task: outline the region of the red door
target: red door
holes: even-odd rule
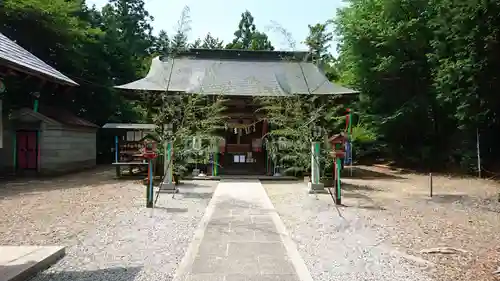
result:
[[[19,169],[37,169],[37,135],[36,131],[18,131],[17,134],[17,160]]]

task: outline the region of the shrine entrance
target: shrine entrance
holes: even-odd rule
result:
[[[222,168],[221,173],[225,175],[262,175],[266,174],[266,157],[262,142],[262,137],[267,131],[266,125],[264,125],[264,121],[258,121],[247,119],[236,119],[227,123],[225,135],[225,143],[220,149],[221,155],[221,162]]]

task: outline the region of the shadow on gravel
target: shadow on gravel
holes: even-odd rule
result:
[[[382,211],[387,209],[383,207],[378,204],[371,198],[368,195],[357,192],[355,192],[349,191],[351,192],[345,192],[341,195],[345,198],[349,198],[354,199],[359,202],[353,203],[347,203],[346,205],[344,200],[344,207],[349,207],[362,209],[371,210],[375,210]]]
[[[468,195],[462,194],[437,194],[439,195],[435,195],[431,198],[429,198],[429,200],[435,203],[453,203],[458,202],[463,203],[467,201],[472,201],[470,197]]]
[[[470,196],[466,194],[438,194],[430,198],[426,198],[427,202],[438,204],[456,204],[461,205],[465,207],[475,208],[479,208],[483,210],[496,213],[500,213],[500,202],[498,202],[498,196],[492,196],[488,198],[479,198],[474,196]]]
[[[169,213],[183,213],[188,212],[188,208],[177,208],[169,207],[155,206],[154,209],[164,210]]]
[[[379,189],[366,185],[361,185],[343,182],[342,181],[341,186],[342,190],[351,191],[380,191]]]
[[[406,179],[403,177],[392,174],[379,172],[367,168],[357,167],[347,167],[341,172],[341,177],[345,178],[360,179],[366,180],[383,179]]]
[[[212,198],[213,192],[182,192],[182,189],[178,194],[182,196],[183,198],[192,199],[208,199]]]
[[[286,179],[288,180],[261,180],[261,183],[265,185],[270,184],[276,184],[285,185],[289,184],[290,185],[294,185],[302,183],[304,183],[304,181],[302,180],[290,180]]]
[[[208,181],[204,182],[182,182],[178,185],[177,186],[181,191],[184,189],[206,188],[213,188],[213,187],[218,184],[213,182],[215,181]]]
[[[56,190],[79,188],[86,186],[96,186],[108,184],[118,184],[121,180],[115,179],[115,173],[113,167],[107,166],[99,166],[92,169],[88,169],[80,172],[52,177],[44,177],[28,179],[29,178],[21,178],[3,181],[0,182],[0,190],[1,192],[0,199],[3,199],[12,196],[41,192]],[[124,179],[122,180],[131,182],[130,178],[129,180]]]
[[[361,209],[368,210],[379,211],[383,211],[387,210],[386,208],[376,204],[351,204],[347,203],[349,204],[342,204],[342,207],[351,208]]]
[[[89,281],[104,280],[123,281],[127,281],[134,280],[142,269],[142,267],[117,267],[115,268],[110,268],[95,270],[69,271],[65,271],[53,273],[45,273],[43,272],[37,275],[32,281],[44,281],[48,280],[53,281]]]

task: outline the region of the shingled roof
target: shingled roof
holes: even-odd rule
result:
[[[74,86],[78,85],[77,83],[44,62],[17,44],[1,33],[0,34],[0,64],[6,65],[8,67],[35,76],[41,76],[56,83]]]
[[[198,93],[210,95],[253,96],[286,96],[298,94],[330,95],[343,94],[353,94],[358,92],[353,90],[331,83],[320,69],[309,60],[306,52],[257,51],[192,49],[187,52],[181,53],[174,57],[157,57],[152,60],[150,69],[146,77],[130,83],[118,86],[116,88],[131,90],[160,91],[192,93]]]

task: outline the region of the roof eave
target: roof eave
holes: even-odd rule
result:
[[[46,80],[62,85],[75,86],[79,86],[79,84],[72,80],[68,78],[68,80],[61,79],[57,77],[53,76],[37,71],[25,66],[6,60],[0,60],[0,64],[4,65],[9,68],[13,69],[20,72]]]

